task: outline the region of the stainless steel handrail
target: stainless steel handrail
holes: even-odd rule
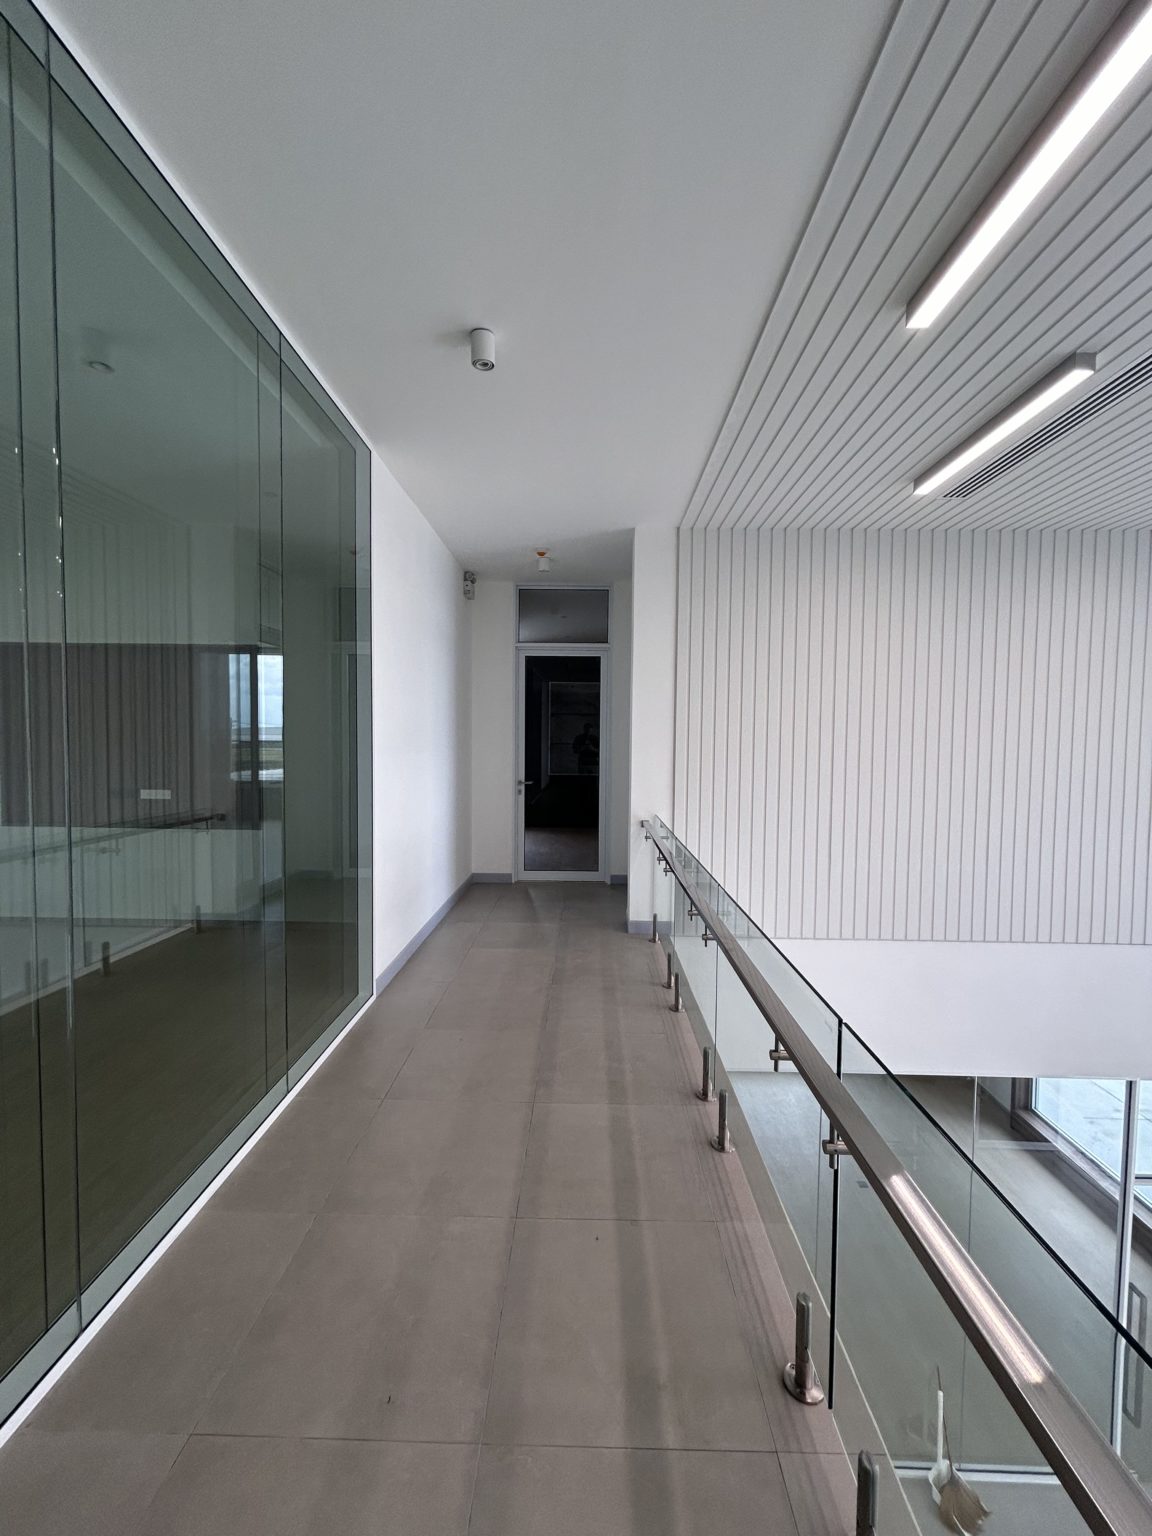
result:
[[[781,1038],[797,1070],[907,1243],[1092,1531],[1099,1536],[1148,1536],[1152,1530],[1152,1503],[1010,1310],[915,1183],[903,1165],[698,886],[661,847],[670,870],[772,1030]],[[657,847],[675,836],[664,824],[645,819],[642,825]]]

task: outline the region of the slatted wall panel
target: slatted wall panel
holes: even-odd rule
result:
[[[1144,944],[1152,940],[1149,887],[1152,786],[1152,625],[1148,624],[1152,538],[1150,531],[788,530],[680,533],[677,821],[686,840],[774,937]]]

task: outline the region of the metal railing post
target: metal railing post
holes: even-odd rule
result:
[[[711,1046],[704,1046],[702,1053],[702,1081],[701,1086],[697,1091],[697,1097],[705,1102],[713,1102],[714,1096],[713,1071],[712,1067],[713,1053]]]
[[[824,1393],[817,1380],[811,1352],[811,1299],[807,1292],[798,1292],[796,1298],[796,1313],[794,1359],[784,1367],[783,1378],[786,1388],[795,1399],[807,1405],[815,1405],[824,1401]]]
[[[722,1089],[717,1093],[718,1113],[717,1135],[711,1140],[712,1147],[722,1153],[729,1153],[733,1149],[728,1124],[728,1090]]]
[[[855,1536],[876,1536],[878,1478],[874,1459],[868,1451],[862,1450],[858,1456]]]

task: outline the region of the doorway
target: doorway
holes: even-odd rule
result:
[[[558,654],[551,653],[521,653],[517,809],[518,879],[603,879],[605,802],[606,718],[603,653]]]

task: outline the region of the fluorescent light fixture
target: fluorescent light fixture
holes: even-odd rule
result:
[[[1152,57],[1152,4],[1146,5],[1134,23],[1122,31],[1081,86],[1073,88],[1053,112],[1051,125],[1042,131],[1035,146],[1011,172],[962,239],[909,304],[906,314],[907,328],[924,329],[932,324],[978,271]]]
[[[1085,352],[1075,354],[1060,365],[960,447],[913,483],[913,494],[924,495],[933,492],[1047,409],[1051,405],[1094,374],[1096,370],[1096,356]]]

